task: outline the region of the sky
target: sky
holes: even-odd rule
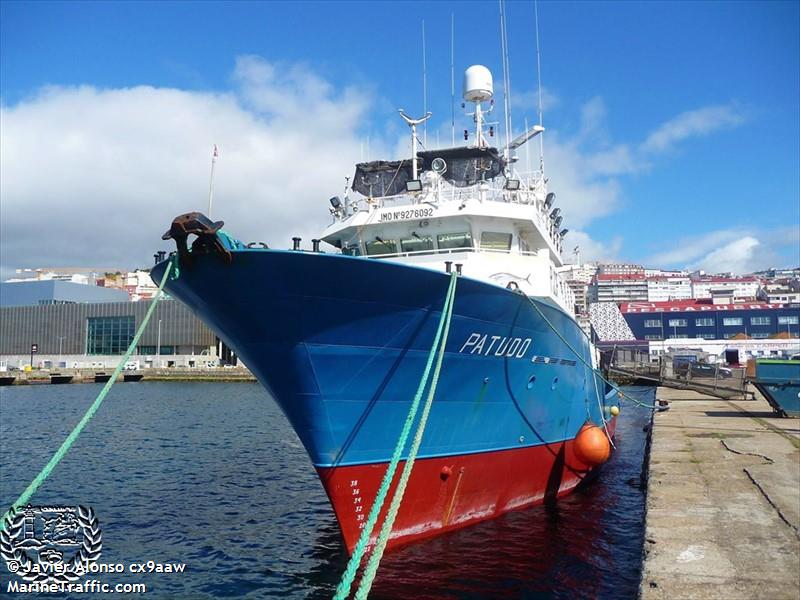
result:
[[[18,268],[150,267],[155,250],[171,248],[159,239],[176,215],[193,210],[207,211],[212,148],[218,145],[212,213],[237,238],[287,248],[296,234],[308,245],[329,224],[328,197],[341,194],[356,161],[408,157],[411,141],[396,109],[415,115],[433,111],[425,136],[428,148],[451,146],[451,22],[454,30],[456,144],[469,121],[459,106],[463,71],[471,64],[484,64],[494,73],[499,145],[505,138],[498,2],[22,2],[0,1],[0,277],[6,279]],[[538,3],[540,36],[545,168],[569,232],[565,248],[579,247],[582,260],[630,261],[652,267],[744,273],[763,268],[800,266],[800,2],[547,2]],[[532,2],[507,2],[512,135],[537,122],[536,25]],[[528,144],[532,156],[521,153],[519,166],[538,163],[538,144]]]

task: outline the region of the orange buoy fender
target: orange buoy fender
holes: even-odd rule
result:
[[[606,433],[599,427],[591,422],[587,422],[579,431],[574,441],[574,451],[577,458],[582,462],[591,466],[599,466],[607,461],[610,455],[611,447]]]

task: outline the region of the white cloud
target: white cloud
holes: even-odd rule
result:
[[[696,262],[696,267],[712,273],[724,272],[745,273],[755,270],[757,258],[756,252],[760,245],[759,241],[750,235],[734,240],[708,253]]]
[[[238,58],[233,75],[234,89],[226,94],[147,87],[103,90],[92,87],[51,87],[16,105],[0,107],[0,268],[6,277],[12,267],[71,266],[133,267],[149,264],[153,250],[169,248],[160,238],[174,216],[193,210],[206,211],[211,147],[218,143],[221,152],[216,166],[213,217],[225,219],[226,228],[244,241],[264,240],[274,247],[289,247],[292,235],[303,236],[305,246],[328,225],[327,198],[340,193],[345,179],[359,160],[408,156],[408,132],[392,114],[368,137],[358,129],[379,99],[371,88],[336,87],[302,64],[273,64],[253,55]],[[580,244],[584,260],[620,258],[621,238],[604,243],[593,240],[585,230],[596,219],[617,212],[623,200],[621,177],[647,168],[649,159],[641,148],[664,149],[682,139],[740,122],[730,108],[714,107],[684,113],[660,127],[642,145],[613,143],[606,127],[606,108],[601,98],[592,98],[582,107],[580,131],[572,135],[547,130],[543,138],[546,171],[570,230],[568,248]],[[723,236],[699,242],[703,248],[679,256],[665,255],[662,262],[695,262],[735,238]],[[536,138],[520,149],[519,171],[539,168],[539,142]],[[429,146],[450,144],[450,122],[428,128]],[[739,256],[751,256],[754,250],[741,246]]]
[[[622,185],[616,177],[639,170],[627,146],[610,144],[605,141],[606,136],[596,136],[601,120],[599,114],[604,111],[601,100],[593,99],[582,110],[583,124],[579,133],[568,137],[555,131],[546,131],[543,136],[545,170],[550,181],[550,189],[557,194],[558,203],[565,215],[565,223],[570,227],[582,229],[597,218],[611,214],[618,209],[622,199]],[[519,150],[518,169],[524,171],[538,169],[540,145],[537,137]]]
[[[512,88],[511,107],[516,113],[530,114],[529,119],[531,127],[534,123],[534,120],[538,120],[534,115],[538,115],[539,97],[537,89],[525,89],[517,91]],[[542,86],[542,109],[545,114],[556,107],[561,101],[552,89]],[[523,121],[524,117],[521,119],[515,117],[515,121]],[[501,85],[498,94],[502,95],[502,87]]]
[[[52,87],[15,106],[1,107],[0,189],[0,258],[6,273],[10,267],[55,266],[136,266],[150,263],[152,252],[167,245],[159,239],[175,215],[192,210],[206,211],[211,149],[216,142],[221,150],[216,168],[213,216],[225,218],[227,228],[245,241],[263,240],[277,247],[289,247],[292,234],[303,236],[305,245],[327,225],[327,198],[339,193],[361,150],[356,128],[371,99],[369,92],[335,88],[303,67],[281,68],[251,56],[237,61],[235,93],[219,94],[146,87],[106,90],[89,87]]]
[[[730,229],[718,230],[677,240],[671,249],[651,256],[645,260],[646,264],[677,268],[700,269],[712,273],[723,272],[746,273],[771,267],[796,266],[794,262],[785,265],[786,248],[794,248],[795,257],[800,251],[798,237],[798,228],[788,227],[783,229],[768,232],[745,229]]]
[[[571,231],[565,236],[564,245],[564,258],[569,262],[573,262],[573,252],[576,245],[580,250],[580,258],[581,262],[594,261],[606,261],[611,262],[619,260],[623,242],[622,238],[618,236],[615,237],[608,243],[599,242],[591,238],[586,232],[580,231]]]
[[[719,130],[732,128],[742,124],[745,120],[743,115],[732,104],[706,107],[681,113],[663,124],[650,133],[641,146],[642,152],[662,152],[668,150],[678,142],[691,137],[704,136]]]
[[[745,232],[738,230],[717,230],[704,235],[680,239],[668,250],[657,254],[648,258],[648,264],[685,267],[697,263],[700,258],[727,244],[745,236]]]

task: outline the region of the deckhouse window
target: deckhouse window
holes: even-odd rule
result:
[[[397,247],[396,240],[388,239],[377,239],[373,241],[369,241],[365,243],[366,253],[371,256],[391,254],[395,254],[397,251]]]
[[[481,235],[481,240],[480,244],[482,249],[495,250],[509,251],[511,246],[512,234],[484,231]]]
[[[420,253],[424,253],[427,251],[433,251],[434,247],[432,236],[416,236],[409,239],[405,239],[400,241],[402,252],[412,253],[410,252]]]
[[[342,251],[343,254],[351,256],[361,256],[361,250],[359,244],[352,244],[345,247]]]
[[[463,233],[457,233],[441,234],[437,236],[438,247],[440,250],[464,248],[471,248],[473,247],[471,235],[468,231]]]

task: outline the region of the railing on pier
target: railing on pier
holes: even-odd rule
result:
[[[641,349],[621,346],[615,346],[604,356],[604,364],[609,374],[641,380],[651,381],[661,386],[679,389],[689,389],[720,398],[745,397],[747,393],[746,369],[738,367],[725,367],[721,365],[692,361],[684,354],[677,353],[654,356]]]

